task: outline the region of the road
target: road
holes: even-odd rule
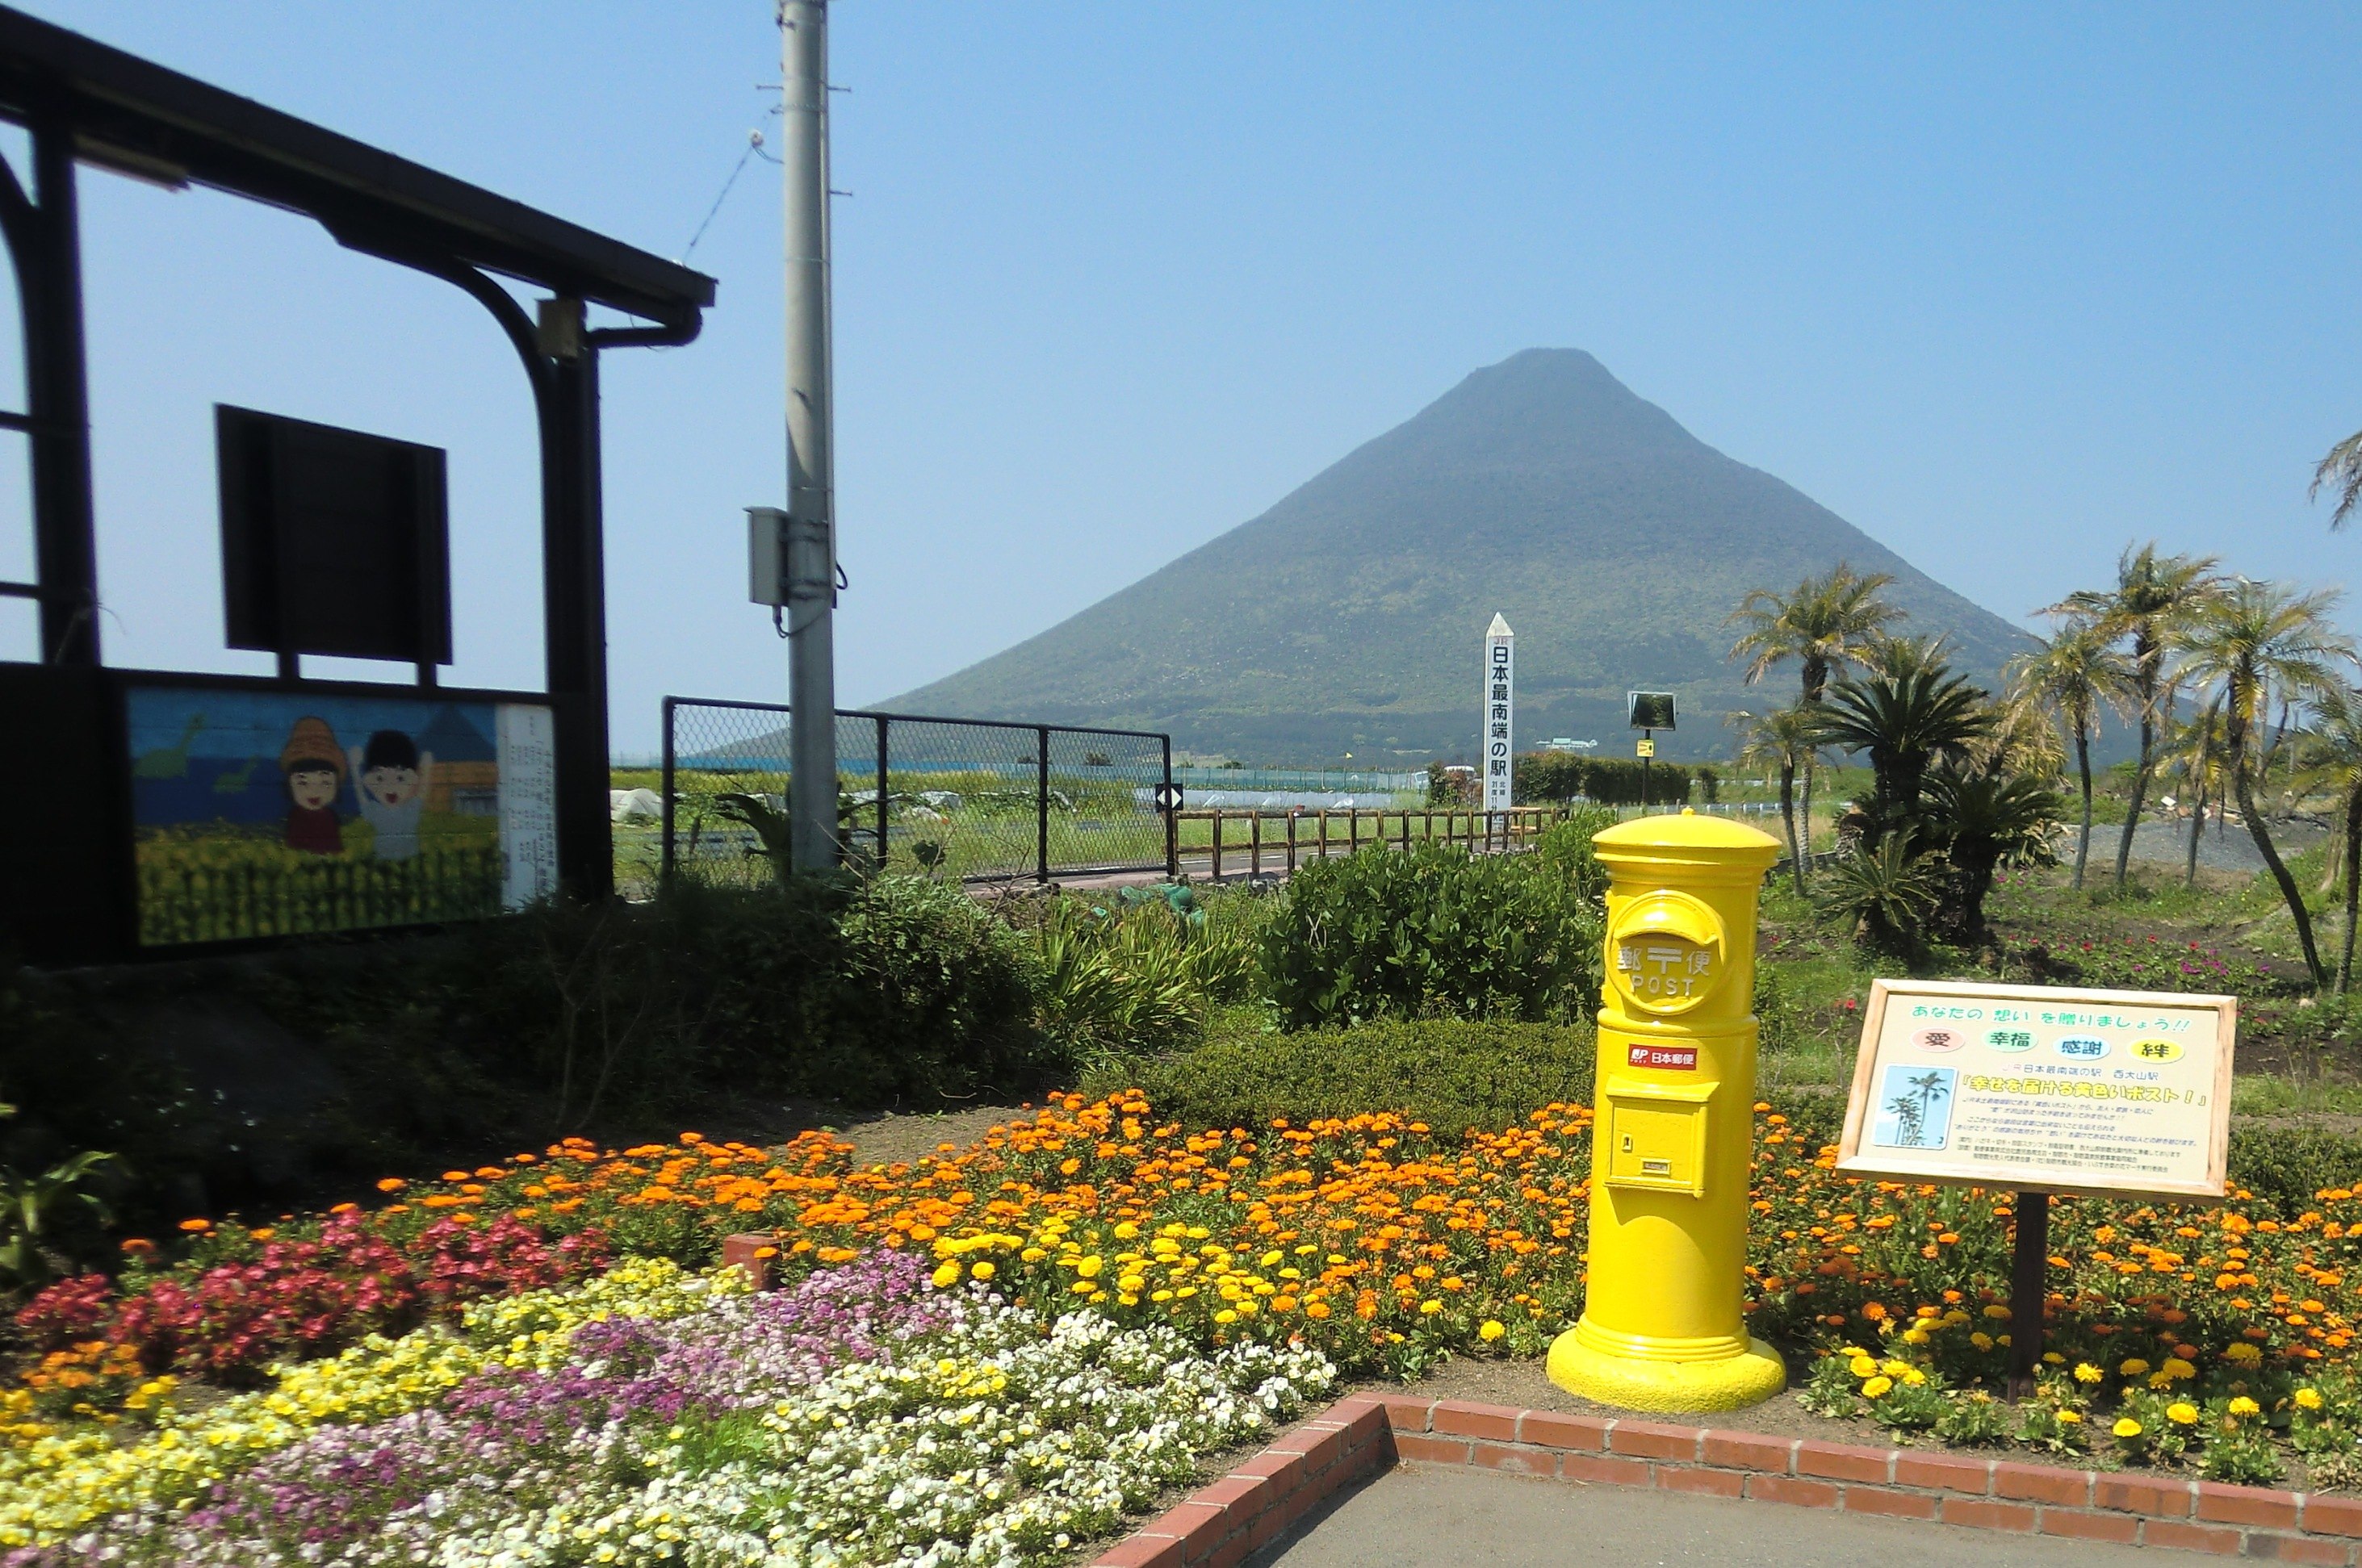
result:
[[[1390,1471],[1352,1493],[1303,1532],[1249,1561],[1257,1568],[1435,1568],[1448,1564],[1485,1564],[1491,1568],[1562,1568],[1570,1563],[1616,1568],[2130,1568],[2159,1560],[2137,1548],[1907,1521],[1779,1504],[1510,1476],[1482,1469],[1411,1467]]]

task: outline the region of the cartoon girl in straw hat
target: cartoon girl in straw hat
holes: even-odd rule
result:
[[[346,782],[347,760],[329,724],[323,718],[308,716],[297,719],[278,761],[291,803],[283,838],[287,848],[306,853],[332,855],[343,853],[340,821],[332,806]]]

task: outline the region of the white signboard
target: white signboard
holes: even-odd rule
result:
[[[1484,756],[1484,807],[1487,812],[1507,810],[1512,806],[1514,651],[1513,632],[1502,615],[1496,613],[1485,638]]]
[[[555,894],[558,884],[555,792],[555,738],[553,711],[546,707],[519,704],[499,704],[496,713],[500,837],[502,863],[502,908],[514,911]]]
[[[2236,1004],[2235,997],[1880,979],[1873,983],[1837,1168],[1843,1172],[2004,1189],[2217,1197],[2224,1193]]]

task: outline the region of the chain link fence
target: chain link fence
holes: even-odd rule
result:
[[[1176,869],[1170,807],[1174,803],[1169,737],[1153,733],[838,710],[834,716],[839,831],[847,857],[900,872],[983,882]],[[791,786],[791,714],[783,705],[666,697],[660,828],[662,873],[720,885],[758,885],[774,878]]]

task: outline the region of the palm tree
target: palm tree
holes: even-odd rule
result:
[[[1886,835],[1917,827],[1926,772],[1941,762],[1965,762],[1976,745],[1992,733],[1998,718],[1979,689],[1938,662],[1908,674],[1840,678],[1831,689],[1818,726],[1819,741],[1854,752],[1868,751],[1873,773],[1873,795],[1862,842],[1865,850],[1876,850]]]
[[[1877,596],[1894,580],[1890,573],[1858,575],[1842,560],[1825,576],[1806,578],[1785,598],[1769,589],[1751,589],[1725,622],[1744,628],[1728,657],[1747,660],[1746,681],[1755,684],[1787,659],[1799,663],[1802,702],[1810,709],[1818,707],[1834,672],[1849,663],[1858,663],[1882,638],[1889,624],[1905,618],[1904,611]],[[1803,848],[1809,853],[1815,775],[1813,753],[1808,750],[1803,756]]]
[[[2220,802],[2224,770],[2220,699],[2209,704],[2171,736],[2169,751],[2160,754],[2161,762],[2180,776],[2182,796],[2191,805],[2185,867],[2185,886],[2194,886],[2197,858],[2208,806]]]
[[[1888,1102],[1888,1110],[1896,1119],[1895,1139],[1898,1146],[1917,1147],[1922,1144],[1923,1107],[1917,1097],[1905,1093],[1893,1098]]]
[[[2051,639],[2036,639],[2036,649],[2013,661],[2008,673],[2010,707],[2017,713],[2037,712],[2066,729],[2074,743],[2080,782],[2081,816],[2071,885],[2083,887],[2093,819],[2093,802],[2090,744],[2102,707],[2120,707],[2131,698],[2133,685],[2130,672],[2114,645],[2116,641],[2092,620],[2070,619]]]
[[[2318,956],[2311,917],[2298,886],[2276,850],[2254,795],[2262,757],[2262,734],[2275,703],[2303,704],[2340,685],[2336,667],[2355,662],[2354,645],[2328,623],[2340,595],[2335,589],[2301,594],[2271,583],[2242,578],[2210,600],[2184,629],[2181,677],[2202,687],[2217,687],[2223,720],[2225,773],[2243,820],[2290,910],[2309,971],[2319,987],[2330,979]]]
[[[2337,443],[2317,466],[2307,499],[2316,499],[2325,484],[2337,486],[2339,499],[2329,522],[2332,532],[2341,529],[2362,501],[2362,431]]]
[[[1941,1069],[1931,1069],[1923,1074],[1911,1076],[1907,1081],[1916,1099],[1920,1111],[1919,1119],[1923,1125],[1928,1121],[1934,1103],[1948,1096],[1949,1091],[1945,1082],[1945,1072]]]
[[[2362,692],[2341,684],[2317,694],[2313,701],[2314,723],[2306,752],[2314,784],[2327,786],[2341,803],[2344,873],[2344,927],[2334,984],[2340,995],[2350,992],[2356,941],[2357,916],[2362,910]]]
[[[2104,635],[2132,640],[2130,667],[2140,742],[2137,764],[2116,859],[2115,885],[2121,891],[2127,878],[2130,850],[2154,767],[2157,726],[2174,691],[2164,663],[2176,630],[2220,590],[2216,558],[2160,554],[2154,541],[2136,548],[2128,545],[2119,558],[2116,585],[2112,589],[2079,591],[2043,613],[2065,614],[2092,621]]]
[[[1775,768],[1779,778],[1781,805],[1795,888],[1800,895],[1807,893],[1806,856],[1798,838],[1794,784],[1800,768],[1805,766],[1814,750],[1816,718],[1801,703],[1760,715],[1740,711],[1730,714],[1726,721],[1742,728],[1742,741],[1738,762],[1741,766]]]

